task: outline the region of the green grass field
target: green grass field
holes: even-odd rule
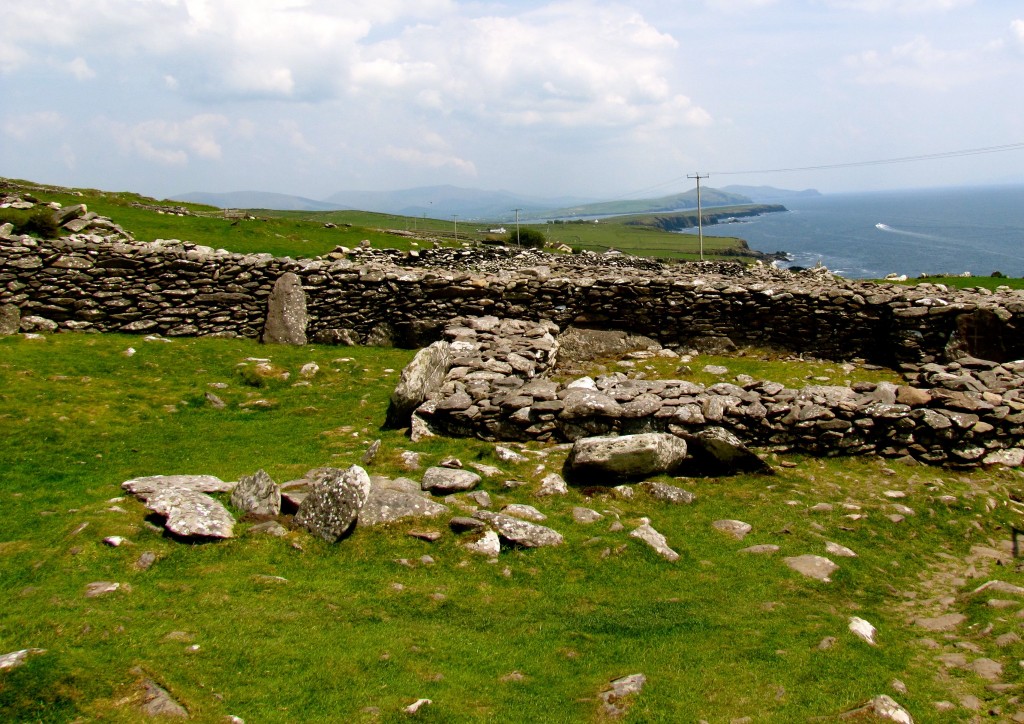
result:
[[[1006,545],[1016,516],[1005,503],[1020,492],[1021,476],[1011,471],[967,472],[904,466],[873,459],[788,458],[777,476],[665,480],[697,493],[697,504],[680,507],[575,488],[565,498],[534,498],[540,477],[559,468],[566,452],[535,447],[528,464],[501,463],[489,442],[435,439],[413,444],[398,432],[381,430],[386,400],[411,352],[391,349],[262,346],[243,340],[180,339],[168,344],[133,337],[65,334],[38,339],[0,338],[0,470],[0,654],[32,646],[48,650],[21,668],[0,673],[0,720],[138,722],[135,666],[159,682],[201,722],[219,722],[228,714],[253,722],[405,721],[402,709],[421,697],[433,700],[414,718],[434,722],[597,722],[597,694],[614,678],[642,671],[649,680],[625,721],[796,721],[835,716],[880,693],[891,693],[921,721],[965,721],[967,709],[940,714],[933,703],[972,695],[1008,714],[1017,709],[967,670],[941,670],[936,653],[964,651],[1005,661],[1003,682],[1019,685],[1024,646],[997,647],[994,637],[1019,628],[1016,612],[961,597],[952,605],[970,619],[934,653],[907,619],[931,612],[937,597],[962,595],[992,576],[1020,584],[1024,577],[1011,566],[947,581],[941,572],[976,546]],[[251,521],[241,520],[234,540],[200,545],[177,543],[147,525],[147,511],[118,488],[126,478],[161,473],[208,473],[231,479],[264,468],[280,483],[317,466],[355,464],[375,438],[383,441],[370,473],[400,476],[399,452],[415,449],[429,466],[450,455],[503,468],[481,485],[500,504],[518,501],[538,506],[568,541],[562,548],[505,552],[494,562],[464,552],[443,520],[359,530],[333,546],[295,530],[283,539],[247,534]],[[849,373],[835,365],[764,360],[752,353],[741,361],[701,356],[692,367],[721,362],[742,373],[842,380]],[[851,547],[858,558],[832,558],[841,566],[830,584],[807,579],[786,568],[781,557],[823,552],[826,540]],[[672,565],[626,535],[646,515],[683,558]],[[292,377],[256,386],[245,370],[248,358],[269,358]],[[849,616],[863,617],[878,627],[878,647],[868,646],[847,631]],[[887,490],[903,490],[916,514],[893,524]],[[754,527],[741,543],[711,527],[718,519],[740,519]],[[110,580],[131,586],[100,598],[85,598],[86,585]],[[572,521],[572,506],[592,507],[606,518],[588,526]],[[767,542],[782,547],[774,557],[740,553],[740,548]],[[322,369],[307,385],[296,385],[299,367],[314,360]],[[443,531],[433,545],[406,535],[412,527]],[[158,559],[147,572],[133,566],[144,550]],[[204,400],[210,390],[228,404],[219,411]],[[115,549],[100,542],[113,534],[131,542]],[[505,477],[528,481],[525,487],[505,490]],[[908,694],[893,693],[892,680],[905,681]],[[268,409],[244,405],[259,399],[271,401]],[[656,366],[639,363],[638,371],[656,375]],[[836,645],[823,651],[818,644],[831,635]],[[455,514],[467,503],[448,499]]]

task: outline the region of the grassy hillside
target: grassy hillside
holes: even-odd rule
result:
[[[527,463],[502,463],[489,442],[435,439],[413,444],[397,432],[380,430],[389,393],[410,351],[356,348],[267,348],[248,341],[196,339],[149,343],[134,337],[63,334],[40,339],[0,338],[0,469],[0,654],[29,647],[46,649],[21,668],[0,673],[0,720],[139,722],[139,671],[160,683],[200,722],[220,722],[228,714],[253,722],[405,721],[404,707],[423,697],[432,700],[415,718],[429,722],[599,722],[597,695],[616,677],[643,672],[648,680],[625,722],[830,720],[881,693],[892,694],[921,721],[959,721],[970,717],[961,700],[1013,715],[1013,689],[1022,683],[1020,638],[997,639],[1018,629],[1014,596],[968,594],[991,576],[1024,584],[1014,567],[995,567],[1016,517],[1006,502],[1021,491],[1015,472],[966,472],[910,467],[869,459],[825,460],[788,456],[776,477],[662,479],[696,493],[696,504],[673,507],[638,495],[630,501],[597,489],[573,489],[566,497],[535,498],[540,478],[561,466],[565,451],[531,446]],[[418,451],[427,467],[450,455],[502,469],[482,482],[497,506],[513,502],[538,506],[567,541],[560,549],[504,550],[495,561],[467,553],[443,520],[363,530],[332,546],[296,530],[281,539],[247,532],[257,521],[242,518],[231,541],[192,546],[169,539],[147,523],[145,509],[118,488],[129,477],[163,473],[208,473],[231,479],[264,468],[280,483],[317,466],[355,464],[375,438],[383,441],[370,473],[419,477],[398,462],[401,450]],[[829,584],[805,578],[784,566],[783,556],[825,553],[826,540],[850,547],[857,558],[831,557],[841,566]],[[627,535],[646,516],[683,558],[672,565]],[[842,380],[847,373],[835,365],[774,362],[767,368],[790,379]],[[249,357],[269,358],[293,377],[259,385],[239,372]],[[969,618],[949,634],[931,634],[912,621],[939,613],[961,612]],[[1004,662],[999,690],[964,666],[984,657]],[[721,519],[741,519],[754,527],[742,542],[723,535],[711,525]],[[851,615],[877,626],[877,647],[861,641],[847,630]],[[891,494],[898,490],[916,514],[894,523]],[[101,580],[123,584],[115,593],[87,599],[86,586]],[[606,517],[588,526],[573,521],[573,506],[595,509]],[[307,386],[293,384],[299,367],[314,360],[322,369]],[[433,544],[408,536],[412,528],[437,530],[442,536]],[[740,552],[753,544],[778,544],[775,556]],[[732,360],[703,356],[691,366],[733,364]],[[148,571],[134,566],[144,551],[157,559]],[[114,534],[130,541],[115,549],[101,542]],[[741,371],[758,375],[757,359],[746,357]],[[217,410],[204,397],[210,390],[228,404]],[[963,666],[938,664],[939,655],[964,658]],[[470,503],[455,496],[446,500],[456,514]],[[1010,609],[986,605],[987,598],[1012,599]],[[525,487],[505,488],[505,479],[523,480]]]
[[[0,192],[6,187],[30,191],[44,201],[57,201],[63,204],[84,203],[93,211],[113,219],[140,240],[178,239],[243,253],[264,252],[297,258],[320,256],[339,246],[356,247],[365,239],[375,247],[407,250],[437,243],[448,245],[458,243],[477,243],[498,238],[490,229],[500,227],[515,228],[508,223],[477,223],[459,222],[457,230],[454,220],[399,216],[361,211],[338,211],[316,212],[255,209],[246,211],[247,218],[228,218],[222,210],[202,205],[160,201],[127,192],[108,192],[91,189],[42,188],[30,182],[0,180]],[[692,259],[697,257],[697,241],[691,237],[653,229],[642,229],[616,219],[603,221],[599,224],[533,225],[545,232],[550,242],[599,251],[614,248],[630,253],[670,258]],[[742,253],[744,247],[738,239],[723,238],[715,240],[705,239],[705,249],[710,259],[719,250]],[[159,211],[173,207],[187,208],[192,215],[179,216]],[[0,210],[0,220],[20,218],[16,211]]]

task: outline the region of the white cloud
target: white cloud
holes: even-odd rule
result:
[[[891,13],[918,13],[922,14],[947,11],[974,4],[974,0],[824,0],[824,4],[834,8],[876,13],[886,12]]]
[[[975,60],[968,51],[945,51],[937,48],[926,38],[920,36],[886,51],[869,50],[856,55],[847,56],[844,60],[846,67],[854,72],[857,81],[866,84],[886,84],[901,85],[938,90],[945,90],[953,86],[970,81],[978,71]]]
[[[121,147],[126,152],[163,165],[184,166],[193,157],[209,160],[221,159],[222,149],[217,137],[218,132],[230,125],[226,117],[216,114],[202,114],[179,122],[152,120],[129,126],[115,122],[111,128]]]
[[[421,25],[407,29],[399,38],[363,47],[351,76],[353,92],[369,96],[388,91],[417,98],[424,107],[491,119],[507,125],[532,126],[547,124],[563,127],[619,127],[655,122],[671,125],[701,125],[710,122],[710,115],[677,90],[673,80],[678,42],[627,7],[572,0],[555,3],[519,15],[453,18],[434,26]]]
[[[66,65],[69,72],[78,80],[88,80],[96,77],[96,72],[91,68],[86,60],[79,56],[74,59]]]
[[[5,134],[20,141],[39,136],[51,134],[66,127],[67,119],[57,111],[39,111],[18,115],[10,116],[3,122],[3,129]]]
[[[1011,22],[1011,31],[1015,39],[1024,45],[1024,20],[1020,19],[1017,19]]]
[[[473,162],[448,153],[405,147],[387,146],[383,152],[390,158],[410,166],[429,169],[436,169],[451,168],[467,176],[477,176],[477,169]]]

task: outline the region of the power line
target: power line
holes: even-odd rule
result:
[[[714,171],[714,175],[744,175],[825,170],[895,164],[924,161],[1004,152],[1024,149],[1024,142],[995,146],[927,154],[866,161],[852,162],[801,167],[766,169],[746,171]]]
[[[795,167],[755,170],[711,171],[713,175],[749,175],[806,171],[814,171],[886,165],[952,158],[1024,150],[1024,142],[1019,142],[994,146],[884,159]],[[681,182],[688,176],[679,176],[660,183],[619,195],[610,200],[615,201],[622,200]]]

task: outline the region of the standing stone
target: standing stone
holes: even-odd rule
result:
[[[260,469],[254,475],[241,477],[231,496],[231,505],[247,513],[276,516],[280,514],[281,508],[281,495],[279,487],[264,470]]]
[[[363,468],[354,465],[346,470],[328,470],[314,484],[310,493],[303,501],[295,517],[296,524],[329,542],[337,542],[352,526],[369,496],[371,488],[371,480]]]
[[[401,428],[410,424],[410,417],[415,409],[427,400],[428,396],[440,388],[452,364],[451,344],[443,340],[434,343],[419,351],[408,365],[402,370],[398,384],[392,394],[386,418],[386,426],[393,428]]]
[[[305,293],[298,276],[291,272],[285,272],[276,282],[268,301],[267,316],[262,338],[263,343],[272,344],[306,345],[306,329],[308,322]]]
[[[0,305],[0,336],[17,334],[20,328],[21,321],[20,310],[18,307],[12,304]]]

